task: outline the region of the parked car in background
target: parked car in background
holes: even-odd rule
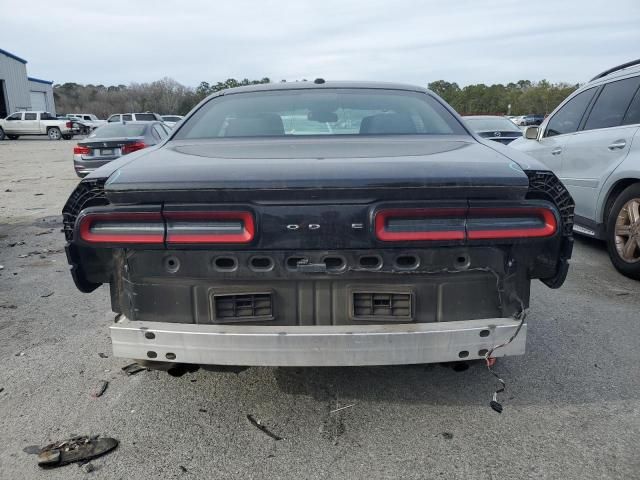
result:
[[[218,92],[202,101],[163,144],[102,166],[80,182],[63,209],[67,254],[76,286],[85,293],[110,283],[112,308],[118,315],[110,328],[114,355],[138,360],[153,368],[179,368],[187,364],[286,366],[379,365],[471,360],[524,353],[526,333],[523,310],[529,306],[531,279],[540,279],[551,288],[559,288],[566,276],[572,248],[572,203],[568,192],[550,171],[529,156],[473,135],[458,115],[437,96],[420,87],[371,82],[317,82],[255,85]],[[106,148],[99,140],[88,148]]]
[[[464,116],[463,118],[470,128],[474,131],[481,137],[504,144],[508,144],[517,138],[522,137],[522,130],[506,117],[498,116],[490,116]]]
[[[163,121],[160,115],[155,113],[149,112],[144,112],[142,113],[137,113],[115,114],[111,115],[106,121],[108,123],[127,121]]]
[[[523,126],[540,125],[544,120],[545,116],[541,114],[532,114],[521,117],[518,124],[519,126]]]
[[[522,121],[524,117],[525,116],[512,116],[510,119],[512,122],[518,126],[520,126],[520,124]]]
[[[157,144],[164,140],[168,135],[171,129],[161,122],[128,122],[123,124],[117,123],[108,124],[98,128],[85,139],[79,142],[73,152],[74,168],[78,176],[83,177],[97,168],[110,162],[122,156]]]
[[[92,131],[92,127],[89,123],[84,121],[77,117],[69,115],[56,115],[56,119],[61,120],[72,121],[72,130],[74,135],[88,135]]]
[[[163,115],[161,117],[164,123],[172,128],[176,125],[175,124],[182,120],[184,118],[183,116],[175,115]]]
[[[96,115],[83,113],[80,114],[76,113],[69,113],[68,115],[79,119],[91,127],[92,131],[93,130],[105,124],[106,120],[97,119],[99,118]]]
[[[576,203],[574,230],[578,233],[606,241],[612,262],[621,273],[640,280],[640,132],[640,59],[608,70],[598,75],[570,96],[551,113],[541,126],[527,128],[524,139],[513,142],[511,146],[532,156],[545,164],[556,173],[571,193]]]
[[[73,129],[73,121],[66,119],[58,119],[48,112],[34,111],[27,111],[13,113],[4,119],[0,119],[0,141],[6,137],[13,140],[17,139],[21,136],[34,135],[46,135],[52,140],[71,139],[75,133]]]

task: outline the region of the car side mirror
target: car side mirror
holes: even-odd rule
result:
[[[538,126],[530,126],[525,129],[524,137],[527,139],[531,140],[535,140],[538,138],[539,128]]]

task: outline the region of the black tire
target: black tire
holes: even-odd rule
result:
[[[62,135],[60,129],[56,127],[52,127],[47,130],[47,134],[50,140],[60,140],[62,139]]]
[[[7,135],[7,138],[11,140],[17,140],[19,137],[19,135]]]
[[[5,136],[5,134],[2,128],[0,128],[0,141],[4,140]]]
[[[62,135],[62,137],[64,140],[71,140],[73,137],[73,135],[66,134]]]
[[[625,207],[629,208],[629,204],[635,200],[640,204],[640,183],[636,183],[626,188],[616,199],[609,213],[607,220],[607,247],[609,255],[614,266],[618,271],[627,277],[640,280],[640,217],[634,223],[631,218],[627,213],[622,211]],[[624,245],[630,245],[630,248],[634,248],[628,258],[624,258]],[[617,235],[616,228],[617,224],[621,225],[620,231],[629,232],[622,235]],[[630,225],[627,229],[627,223]]]

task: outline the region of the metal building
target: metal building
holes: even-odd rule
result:
[[[7,51],[0,49],[0,118],[4,118],[12,112],[26,110],[47,111],[55,115],[55,107],[53,93],[52,82],[27,76],[26,65],[27,61]]]

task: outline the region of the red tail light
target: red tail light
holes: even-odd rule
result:
[[[85,155],[89,155],[91,152],[91,151],[88,147],[77,145],[78,146],[74,147],[73,152],[75,154]]]
[[[66,128],[71,129],[72,129],[73,125],[74,124],[70,121],[66,122]]]
[[[388,209],[375,212],[375,232],[378,239],[384,241],[428,241],[465,240],[465,218],[466,208],[425,208],[423,209]]]
[[[543,207],[515,207],[513,208],[470,208],[467,223],[467,238],[472,240],[481,239],[532,238],[548,237],[555,234],[558,227],[556,217],[552,211]]]
[[[160,212],[101,212],[97,213],[90,213],[81,217],[78,229],[80,238],[84,241],[90,243],[144,244],[162,244],[164,240],[164,222]]]
[[[107,212],[103,211],[91,212],[79,216],[77,231],[81,241],[92,244],[130,244],[163,245],[165,242],[170,245],[189,244],[214,244],[227,243],[242,244],[251,242],[255,236],[255,224],[253,214],[247,211],[168,211],[162,213],[158,210],[144,212],[124,211]]]
[[[554,236],[558,229],[556,215],[549,208],[533,206],[520,206],[516,207],[499,207],[441,208],[397,209],[379,210],[375,215],[375,234],[379,240],[392,242],[411,241],[449,241],[495,239],[538,238]]]
[[[241,211],[206,212],[167,211],[163,214],[167,222],[167,233],[166,240],[167,244],[197,244],[220,243],[250,243],[255,237],[255,227],[253,215],[249,212]]]
[[[139,141],[131,144],[127,144],[122,147],[122,155],[130,153],[146,148],[148,146],[143,142]]]

